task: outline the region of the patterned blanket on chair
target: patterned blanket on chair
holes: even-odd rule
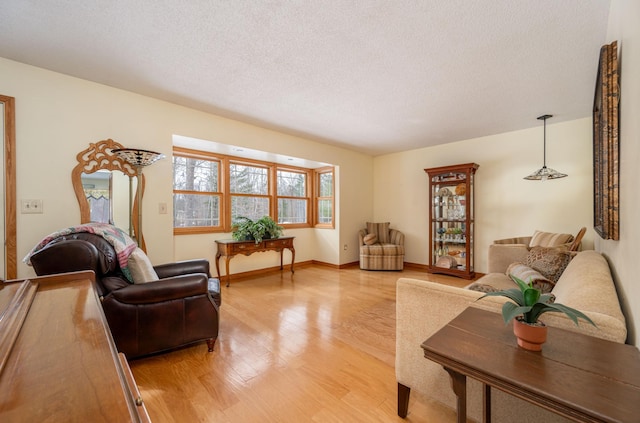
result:
[[[132,281],[132,277],[128,265],[128,260],[130,255],[137,247],[136,242],[132,239],[122,230],[112,225],[103,223],[89,223],[75,226],[74,226],[57,231],[49,235],[43,239],[27,254],[23,260],[27,265],[31,265],[30,260],[31,257],[54,239],[72,234],[85,232],[95,234],[102,237],[113,246],[116,253],[119,265],[124,275],[128,280]]]

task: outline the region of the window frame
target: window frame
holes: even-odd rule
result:
[[[275,215],[274,220],[281,226],[285,228],[303,228],[312,226],[311,222],[313,221],[312,196],[312,178],[313,170],[297,167],[283,165],[277,164],[274,170],[275,184],[274,188],[275,200],[274,206],[275,208]],[[278,195],[277,190],[277,172],[280,170],[287,172],[305,174],[305,192],[303,197],[295,196],[288,196]],[[282,223],[278,222],[279,214],[279,204],[278,199],[285,199],[306,200],[306,218],[305,222],[299,223]]]
[[[230,156],[225,157],[224,175],[226,176],[225,192],[224,199],[226,208],[225,217],[224,215],[226,232],[231,232],[233,224],[232,219],[232,197],[246,197],[267,198],[269,202],[268,213],[273,219],[274,209],[272,192],[274,184],[273,179],[273,165],[272,163]],[[230,170],[232,164],[261,168],[267,169],[267,194],[253,194],[231,193],[231,177]]]
[[[324,229],[335,229],[335,166],[330,166],[328,167],[314,169],[313,173],[314,175],[314,186],[313,205],[314,215],[313,220],[315,228]],[[322,200],[331,200],[331,223],[323,223],[319,222],[320,217],[319,212],[320,208],[318,203]],[[320,179],[322,174],[332,173],[332,183],[331,196],[320,196]]]
[[[225,207],[223,195],[223,191],[206,191],[176,190],[174,187],[172,196],[175,204],[175,194],[199,195],[206,196],[215,196],[219,198],[220,210],[219,226],[177,227],[173,226],[173,231],[174,235],[181,235],[224,232],[224,226]],[[224,185],[223,158],[219,155],[207,152],[188,149],[174,146],[172,154],[172,163],[174,156],[216,162],[218,162],[218,189],[220,190]],[[175,222],[175,208],[174,206],[172,221]],[[172,170],[172,185],[175,177]]]
[[[243,196],[269,198],[269,215],[277,222],[278,218],[278,202],[281,198],[285,199],[289,198],[298,200],[304,199],[307,205],[306,222],[302,223],[277,223],[285,229],[317,227],[315,228],[335,228],[335,203],[334,196],[318,198],[320,174],[332,173],[332,193],[335,194],[335,168],[331,166],[317,169],[313,169],[276,163],[233,156],[174,146],[172,155],[183,157],[214,161],[218,162],[218,191],[212,193],[220,198],[220,226],[192,227],[173,227],[174,235],[184,235],[210,233],[232,233],[231,209],[232,197],[237,196]],[[267,194],[247,194],[231,193],[231,178],[230,174],[231,164],[266,168],[268,181]],[[277,195],[277,174],[279,170],[305,174],[305,197]],[[318,215],[318,199],[330,199],[332,204],[332,224],[321,224],[317,223]],[[173,189],[173,194],[190,194],[211,195],[211,192],[177,190]]]

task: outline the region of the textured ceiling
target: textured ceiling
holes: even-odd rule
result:
[[[554,114],[553,123],[591,116],[599,47],[605,43],[609,0],[297,0],[192,0],[188,1],[128,0],[1,0],[0,5],[0,56],[18,61],[315,140],[377,155],[538,126],[537,115]]]

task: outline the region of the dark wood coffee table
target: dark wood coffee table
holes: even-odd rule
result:
[[[479,380],[484,386],[483,420],[490,423],[491,415],[490,404],[491,386],[573,420],[581,422],[640,422],[640,353],[636,347],[612,342],[551,327],[548,332],[548,339],[541,352],[531,352],[518,347],[510,325],[505,326],[500,314],[485,311],[470,307],[422,344],[426,358],[442,365],[452,378],[452,386],[457,396],[458,422],[466,422],[466,376]]]

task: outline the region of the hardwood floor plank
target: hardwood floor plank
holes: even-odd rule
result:
[[[406,270],[402,272],[382,272],[362,271],[358,268],[336,269],[323,266],[308,265],[297,269],[295,274],[275,272],[234,281],[230,287],[223,287],[219,337],[213,352],[209,353],[203,343],[155,356],[135,360],[129,363],[153,422],[372,422],[455,422],[455,412],[412,393],[408,417],[404,420],[396,416],[395,345],[395,283],[400,276],[427,279],[456,286],[466,286],[470,281],[439,275],[430,275],[419,270]]]

